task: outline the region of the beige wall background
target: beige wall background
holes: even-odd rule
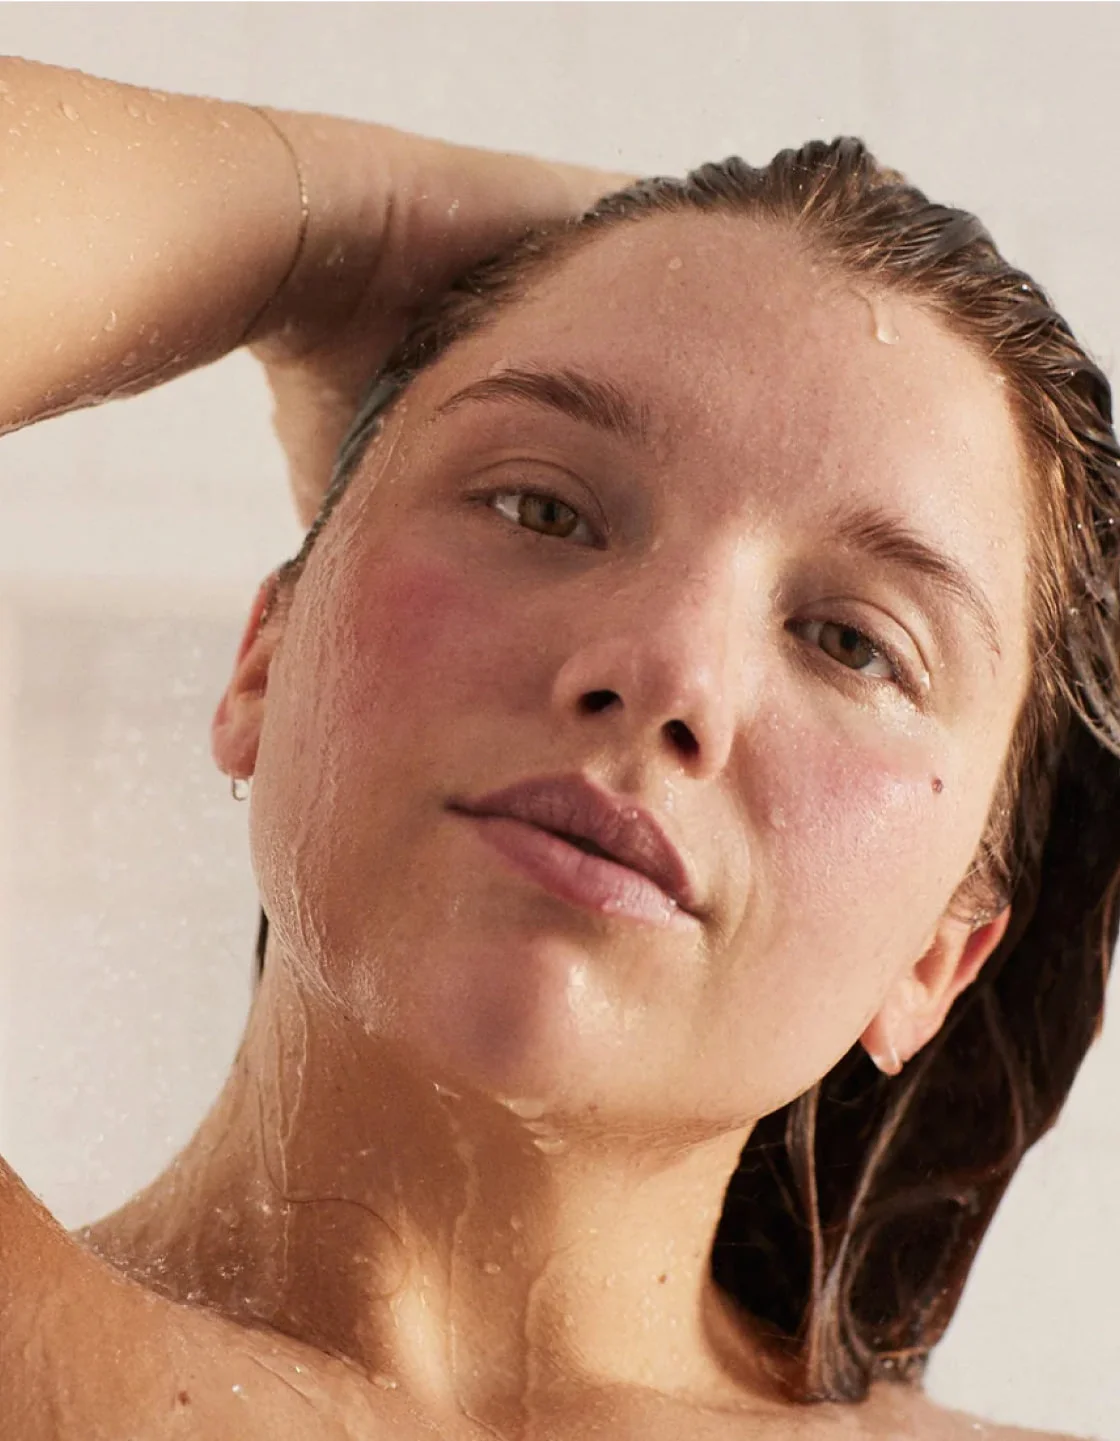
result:
[[[237,355],[148,396],[55,421],[0,441],[0,1148],[63,1221],[74,1225],[110,1208],[155,1174],[189,1135],[225,1076],[247,1009],[256,913],[245,818],[209,759],[207,728],[258,579],[299,544],[262,381],[248,358]],[[674,173],[735,151],[755,161],[811,137],[855,132],[937,198],[979,211],[1010,258],[1038,275],[1113,378],[1120,331],[1120,280],[1117,276],[1120,11],[1112,5],[300,4],[0,4],[0,49],[140,84],[367,118],[448,138],[636,171]],[[943,1402],[1017,1424],[1120,1439],[1120,1113],[1120,1016],[1089,1057],[1060,1126],[1027,1159],[984,1245],[959,1314],[932,1367],[929,1390]]]

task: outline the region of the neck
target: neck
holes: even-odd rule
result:
[[[710,1251],[726,1185],[747,1136],[625,1135],[597,1119],[546,1114],[540,1104],[499,1099],[437,1081],[300,989],[281,959],[271,953],[244,1044],[223,1095],[187,1150],[151,1189],[91,1233],[93,1244],[178,1297],[201,1300],[245,1321],[264,1323],[355,1362],[383,1386],[399,1385],[433,1412],[464,1413],[502,1428],[519,1424],[528,1401],[623,1386],[702,1399],[774,1393],[761,1352],[709,1278]]]

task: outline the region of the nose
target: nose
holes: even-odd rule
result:
[[[594,616],[593,626],[574,626],[575,646],[557,674],[552,695],[559,713],[595,725],[625,742],[628,753],[668,754],[695,779],[716,775],[726,766],[748,694],[742,608],[736,605],[737,579],[731,566],[687,575],[650,566],[648,576],[632,586],[616,591],[586,612]]]

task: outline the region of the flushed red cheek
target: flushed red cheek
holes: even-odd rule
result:
[[[350,665],[352,706],[360,710],[368,706],[382,713],[395,692],[405,717],[416,718],[416,697],[443,712],[454,700],[485,692],[509,665],[509,634],[495,610],[495,597],[483,586],[444,564],[424,558],[401,557],[372,569],[351,602]]]

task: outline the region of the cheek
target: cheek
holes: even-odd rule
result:
[[[757,763],[766,787],[759,806],[760,848],[770,885],[785,915],[829,938],[836,948],[842,938],[865,956],[886,946],[891,951],[922,941],[966,868],[979,835],[975,797],[953,778],[949,760],[928,736],[898,734],[858,717],[840,733],[814,725],[790,726],[787,712],[784,725],[769,726],[766,757]]]
[[[401,554],[387,557],[345,602],[352,620],[343,665],[342,699],[358,724],[375,713],[381,725],[388,721],[409,729],[423,726],[423,716],[447,711],[468,695],[486,691],[500,671],[493,606],[484,588],[469,583],[463,575],[428,559]]]

